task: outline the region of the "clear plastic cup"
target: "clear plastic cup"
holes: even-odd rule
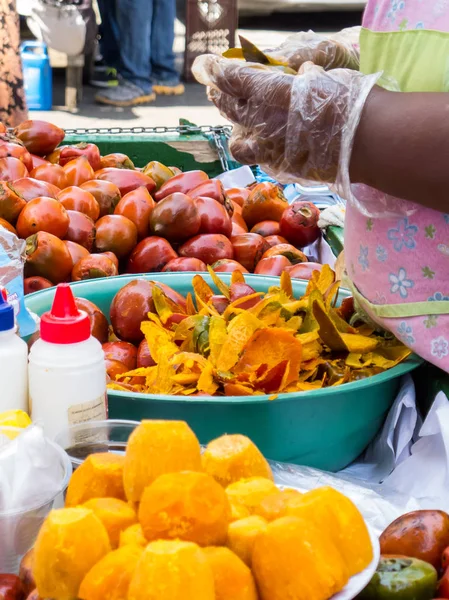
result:
[[[28,507],[26,509],[14,508],[4,511],[0,511],[0,573],[18,573],[21,559],[31,548],[34,544],[41,525],[52,508],[63,506],[63,495],[68,485],[72,472],[72,466],[69,458],[62,448],[55,443],[48,440],[46,441],[55,453],[55,462],[58,466],[60,478],[60,483],[56,494],[34,506]],[[4,447],[9,441],[24,431],[23,429],[1,426],[0,431],[0,448]]]
[[[61,446],[68,454],[72,463],[73,469],[76,469],[90,454],[102,452],[112,452],[120,454],[124,454],[129,436],[140,423],[139,421],[117,420],[111,420],[104,421],[94,421],[78,424],[70,427],[59,433],[55,438],[55,442]]]

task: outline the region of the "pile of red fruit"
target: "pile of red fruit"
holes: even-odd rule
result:
[[[318,209],[310,202],[297,202],[289,206],[279,187],[271,183],[262,183],[247,189],[224,189],[220,181],[211,178],[203,171],[182,172],[153,160],[142,169],[136,168],[128,156],[118,153],[101,156],[98,146],[90,143],[63,146],[64,130],[44,121],[26,121],[10,133],[0,129],[0,225],[26,240],[25,292],[29,293],[65,281],[76,281],[126,273],[135,274],[162,271],[205,271],[208,264],[217,272],[238,270],[279,276],[285,269],[293,277],[307,278],[321,266],[309,262],[301,249],[319,238]]]

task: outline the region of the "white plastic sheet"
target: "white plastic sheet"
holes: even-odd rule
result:
[[[333,474],[296,465],[272,464],[276,481],[279,485],[296,488],[303,492],[322,486],[332,486],[352,499],[364,516],[367,522],[378,535],[395,519],[404,513],[421,509],[441,509],[449,512],[449,401],[443,393],[438,394],[423,424],[417,409],[414,384],[410,376],[405,376],[401,388],[381,431],[360,459],[343,471]]]
[[[385,484],[403,490],[430,505],[433,499],[437,499],[438,507],[449,512],[449,402],[444,393],[440,392],[437,396],[419,432],[418,438],[411,448],[410,456],[400,463],[386,479]]]
[[[55,446],[50,444],[44,436],[41,428],[34,426],[28,428],[12,440],[4,432],[9,432],[7,428],[0,428],[0,515],[13,511],[27,510],[42,504],[55,497],[61,490],[61,482],[64,475],[64,469],[61,459],[61,454],[55,450]]]
[[[333,474],[302,466],[274,463],[272,466],[276,483],[283,486],[295,488],[303,493],[321,486],[331,486],[348,496],[357,506],[363,515],[366,521],[377,535],[381,534],[388,525],[399,516],[407,512],[420,509],[421,505],[419,501],[385,485],[370,483],[356,480],[344,474],[339,473]]]
[[[62,499],[61,492],[65,489],[71,474],[71,462],[61,449],[44,438],[42,430],[37,425],[28,428],[11,440],[9,436],[12,428],[0,428],[0,573],[14,573],[18,571],[21,557],[30,549],[45,518],[58,496]]]
[[[245,188],[250,185],[254,184],[256,180],[254,176],[250,167],[246,166],[241,167],[225,172],[217,176],[216,179],[220,180],[226,189],[237,188]]]
[[[407,375],[404,379],[397,397],[389,413],[384,426],[361,459],[346,469],[344,473],[351,477],[374,483],[383,482],[401,462],[410,456],[413,441],[422,423],[416,405],[415,388],[411,376]]]

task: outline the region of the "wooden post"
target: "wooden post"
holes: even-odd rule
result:
[[[65,103],[68,110],[75,110],[82,98],[83,80],[84,55],[80,55],[76,56],[67,56],[66,78],[65,99]]]
[[[205,53],[211,53],[220,54],[235,45],[235,36],[238,25],[238,15],[237,0],[186,0],[186,43],[184,67],[184,76],[187,81],[192,80],[191,67],[196,57]]]

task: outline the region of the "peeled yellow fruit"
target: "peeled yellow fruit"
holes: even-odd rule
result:
[[[40,597],[58,600],[72,600],[78,596],[78,591],[82,580],[92,567],[110,551],[110,545],[108,535],[102,523],[91,510],[84,508],[68,508],[51,511],[40,530],[35,546],[33,574]]]
[[[0,426],[8,426],[12,427],[25,428],[31,425],[32,421],[27,413],[21,410],[10,410],[0,413]]]
[[[296,500],[300,501],[302,494],[298,491],[293,489],[279,490],[263,498],[259,505],[255,507],[254,512],[265,519],[270,522],[287,514],[287,507],[289,502]]]
[[[251,567],[252,563],[252,555],[255,541],[260,532],[264,531],[267,525],[267,521],[259,516],[251,516],[234,522],[229,525],[228,532],[227,545],[247,566]]]
[[[204,473],[187,471],[183,472],[167,474],[161,476],[144,490],[139,509],[139,519],[144,535],[148,540],[165,539],[180,539],[194,542],[202,546],[224,544],[227,536],[227,530],[230,519],[230,508],[225,491],[212,477]]]
[[[341,553],[349,570],[350,577],[360,572],[370,564],[373,558],[373,550],[368,530],[362,515],[351,500],[336,490],[330,487],[321,487],[306,493],[302,496],[300,501],[295,500],[289,503],[288,514],[305,517],[312,520],[317,524],[321,523],[330,533],[337,547]]]
[[[14,439],[18,434],[18,432],[13,431],[6,429],[10,427],[15,428],[24,429],[31,425],[32,421],[27,413],[21,410],[11,410],[0,413],[0,434],[4,435],[10,439]]]
[[[254,579],[250,569],[246,566],[242,560],[229,549],[225,547],[208,547],[203,550],[213,573],[215,585],[215,594],[216,600],[258,600],[257,592]]]
[[[83,505],[84,507],[92,510],[104,525],[108,533],[112,549],[118,548],[121,532],[137,522],[137,517],[134,511],[125,501],[112,498],[96,498],[90,500]]]
[[[139,523],[132,525],[125,530],[120,533],[119,547],[122,547],[128,545],[135,545],[145,547],[148,543],[144,535],[140,524]]]
[[[131,579],[133,577],[137,564],[141,557],[143,552],[143,548],[131,545],[112,551],[105,556],[95,565],[91,569],[84,578],[80,586],[78,596],[80,600],[122,600],[126,599]]]
[[[144,421],[134,430],[129,439],[126,452],[124,472],[124,484],[127,499],[135,502],[139,502],[145,488],[153,482],[159,475],[187,470],[194,471],[202,471],[200,445],[195,435],[185,422],[177,421],[158,421]]]
[[[273,480],[273,476],[269,464],[257,447],[250,439],[242,435],[237,434],[233,435],[224,435],[209,443],[202,457],[203,467],[205,471],[216,479],[219,483],[225,487],[242,479],[254,477],[262,477]]]
[[[243,519],[250,516],[250,511],[244,506],[233,500],[228,498],[231,510],[231,514],[230,519],[231,522]]]
[[[91,454],[76,470],[73,474],[69,483],[66,499],[66,506],[71,507],[80,505],[93,498],[106,497],[124,500],[125,498],[123,483],[123,469],[125,458],[124,456],[111,453],[99,453],[95,454]]]
[[[283,517],[268,524],[265,530],[258,535],[255,542],[252,559],[252,569],[258,587],[261,600],[327,600],[344,587],[349,579],[348,573],[342,557],[324,530],[296,517]]]
[[[233,483],[226,488],[226,493],[231,504],[237,507],[242,507],[247,509],[250,515],[254,514],[256,507],[259,506],[263,499],[271,494],[278,491],[278,489],[274,483],[268,479],[257,477],[246,479]]]
[[[162,541],[151,542],[146,548],[138,564],[130,585],[127,600],[216,600],[213,573],[203,552],[195,543],[179,541]]]

